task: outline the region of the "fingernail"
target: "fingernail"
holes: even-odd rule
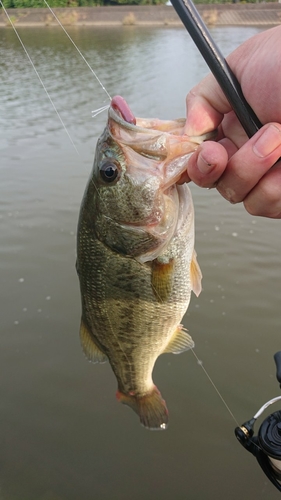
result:
[[[215,165],[211,163],[208,163],[203,156],[202,153],[199,153],[197,161],[197,166],[199,171],[203,174],[207,174],[211,172]]]
[[[273,152],[277,147],[281,145],[281,131],[274,125],[270,125],[257,140],[253,147],[253,151],[258,157],[263,158],[267,156]]]

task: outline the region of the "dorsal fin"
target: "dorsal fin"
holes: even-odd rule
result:
[[[198,297],[201,292],[202,288],[201,282],[202,278],[202,274],[201,270],[197,261],[197,255],[195,250],[193,250],[192,261],[191,259],[190,269],[190,273],[191,287],[196,296]]]
[[[164,353],[169,353],[178,354],[189,349],[192,349],[194,346],[194,342],[190,335],[188,334],[186,329],[182,326],[184,325],[179,325],[175,331],[173,335],[168,344],[163,352]]]
[[[88,360],[94,363],[105,363],[108,359],[107,357],[94,342],[92,335],[85,323],[81,319],[80,332],[80,339],[83,351]]]

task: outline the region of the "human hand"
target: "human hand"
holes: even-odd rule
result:
[[[232,203],[243,202],[246,209],[251,214],[274,218],[281,218],[281,161],[276,163],[281,156],[281,93],[280,89],[281,69],[281,25],[254,36],[244,43],[226,59],[240,82],[244,96],[257,115],[261,122],[266,124],[249,140],[222,91],[213,76],[209,75],[190,91],[187,97],[187,117],[185,133],[189,135],[199,135],[218,127],[218,142],[209,141],[202,144],[190,158],[186,172],[181,179],[181,183],[191,180],[203,187],[216,187],[223,197]]]

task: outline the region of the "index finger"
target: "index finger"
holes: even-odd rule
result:
[[[187,118],[184,129],[184,133],[188,135],[200,135],[215,129],[221,122],[224,115],[232,109],[223,92],[213,76],[210,74],[197,85],[189,92],[186,98]]]

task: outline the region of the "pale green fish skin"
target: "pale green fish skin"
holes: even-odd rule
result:
[[[168,423],[168,414],[166,406],[152,380],[153,367],[159,355],[164,352],[178,353],[193,346],[193,341],[180,324],[189,304],[192,289],[199,295],[201,288],[201,275],[194,250],[194,214],[191,194],[188,186],[174,184],[183,171],[188,155],[195,150],[202,138],[193,142],[182,138],[177,130],[182,128],[183,121],[165,122],[137,119],[137,125],[129,125],[116,110],[110,108],[108,123],[97,144],[93,169],[82,202],[78,226],[77,251],[77,270],[80,282],[82,306],[81,341],[85,354],[93,362],[102,362],[108,359],[118,382],[118,399],[132,407],[139,414],[142,425],[151,429],[165,429]],[[105,161],[116,162],[118,173],[116,180],[109,182],[103,181],[101,169]]]

